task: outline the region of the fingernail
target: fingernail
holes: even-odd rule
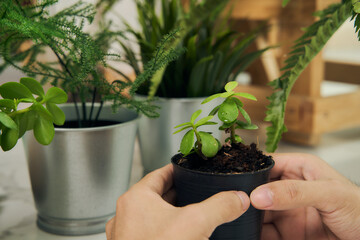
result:
[[[273,205],[273,193],[269,188],[265,187],[261,187],[256,189],[251,193],[251,200],[254,206],[258,208],[265,208],[269,207]]]
[[[248,202],[248,198],[249,198],[247,194],[246,193],[241,191],[237,191],[236,193],[239,198],[240,198],[242,205],[242,207],[244,211],[247,210],[249,204],[246,202]]]

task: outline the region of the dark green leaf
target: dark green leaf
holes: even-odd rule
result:
[[[10,109],[15,109],[15,104],[13,100],[7,99],[0,99],[0,107],[4,107]]]
[[[0,112],[0,122],[6,127],[10,129],[12,129],[17,130],[18,128],[18,127],[15,121],[10,117],[6,114],[2,112]]]
[[[26,86],[33,94],[43,97],[45,94],[43,88],[39,82],[32,78],[25,77],[20,79],[20,83]]]
[[[217,106],[211,110],[212,111],[208,114],[211,115],[215,115],[218,111],[221,105],[219,105]]]
[[[194,143],[194,130],[189,130],[184,136],[181,142],[180,147],[180,152],[185,155],[189,154],[193,147]]]
[[[7,151],[12,149],[16,144],[18,140],[19,134],[19,133],[18,129],[11,129],[5,128],[7,129],[3,129],[1,136],[1,146],[3,150],[3,151]]]
[[[258,129],[258,126],[254,124],[249,123],[238,120],[237,119],[236,124],[237,124],[236,129],[243,129],[250,130],[254,130]]]

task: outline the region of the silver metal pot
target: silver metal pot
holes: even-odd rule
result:
[[[55,136],[51,144],[47,146],[40,145],[34,138],[32,133],[24,135],[24,144],[27,157],[34,199],[38,213],[37,223],[40,228],[48,232],[64,235],[83,235],[104,232],[106,223],[115,213],[116,201],[118,197],[128,189],[129,184],[138,119],[138,113],[123,109],[114,114],[110,106],[104,106],[99,119],[104,120],[110,120],[122,122],[111,126],[74,129],[70,128],[55,128]],[[66,114],[66,120],[75,120],[75,110],[72,104],[65,104],[60,106]],[[89,112],[90,105],[87,106]]]
[[[186,131],[174,135],[175,130],[174,127],[179,124],[190,121],[191,116],[197,109],[202,109],[202,113],[197,120],[208,115],[211,110],[221,102],[221,99],[216,99],[206,104],[200,104],[206,98],[160,98],[153,104],[161,107],[160,112],[160,117],[156,119],[151,119],[144,116],[140,118],[139,127],[139,141],[141,152],[141,156],[144,169],[144,175],[169,163],[172,156],[178,152],[181,140]],[[219,125],[214,125],[212,126],[207,126],[203,129],[199,128],[200,130],[212,132],[215,137],[221,140],[221,133],[218,129]],[[216,115],[212,121],[220,122]]]

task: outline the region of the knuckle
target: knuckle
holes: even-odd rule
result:
[[[294,182],[287,182],[285,186],[285,190],[286,194],[288,197],[290,201],[302,200],[302,195],[303,195],[301,190],[298,185]]]

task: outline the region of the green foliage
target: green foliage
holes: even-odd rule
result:
[[[192,116],[190,121],[179,125],[174,128],[181,128],[173,133],[175,134],[184,130],[190,129],[183,137],[180,147],[180,152],[185,155],[195,152],[204,159],[215,156],[220,148],[220,144],[218,140],[213,137],[210,133],[196,131],[199,126],[218,124],[210,121],[217,112],[219,119],[223,122],[219,129],[225,131],[226,133],[230,133],[230,137],[225,140],[225,142],[234,143],[238,143],[242,141],[241,137],[235,134],[235,129],[257,129],[257,126],[251,123],[251,119],[243,107],[243,103],[236,97],[243,97],[252,100],[257,100],[253,95],[246,93],[238,93],[234,91],[238,84],[237,82],[233,81],[226,84],[225,87],[226,92],[215,94],[205,99],[201,104],[204,104],[217,98],[224,98],[224,101],[213,109],[207,117],[201,119],[195,123],[195,121],[201,113],[201,110],[196,111]],[[238,120],[240,113],[246,122]],[[196,137],[196,142],[194,139],[194,133]]]
[[[218,123],[210,121],[214,116],[208,116],[201,119],[195,123],[195,121],[201,113],[201,109],[192,114],[191,121],[179,125],[174,128],[181,128],[173,133],[175,134],[190,128],[184,136],[181,142],[180,147],[180,152],[186,156],[187,155],[195,152],[204,158],[214,157],[221,146],[220,145],[218,140],[214,138],[211,134],[202,131],[198,131],[199,127],[207,125],[214,125]],[[195,142],[194,134],[197,137]]]
[[[3,83],[0,87],[0,94],[3,99],[0,99],[0,142],[1,148],[5,151],[12,149],[16,144],[19,138],[23,136],[26,131],[33,130],[36,140],[43,145],[49,145],[54,136],[54,124],[60,125],[64,124],[65,119],[65,115],[56,104],[65,103],[67,100],[67,94],[61,89],[54,87],[51,88],[45,93],[40,83],[32,78],[21,78],[20,83],[14,82]],[[22,103],[31,104],[27,108],[18,106]],[[46,107],[43,106],[45,103]]]
[[[285,110],[286,104],[288,97],[295,82],[299,76],[311,61],[321,50],[326,43],[342,24],[351,16],[356,19],[355,24],[356,32],[359,32],[360,24],[360,18],[353,10],[353,6],[351,0],[347,0],[342,3],[330,6],[326,9],[315,14],[321,18],[309,27],[305,29],[305,33],[295,43],[292,52],[289,53],[289,57],[285,62],[286,66],[281,70],[285,71],[281,77],[271,82],[270,84],[276,91],[269,97],[270,103],[268,106],[267,115],[265,120],[271,122],[272,126],[267,129],[268,138],[266,143],[268,152],[272,152],[276,150],[278,142],[280,141],[282,134],[287,130],[284,124]]]
[[[227,82],[234,80],[238,73],[242,71],[266,49],[248,53],[247,49],[254,40],[257,33],[252,33],[248,35],[242,35],[230,30],[227,18],[221,23],[219,15],[228,1],[190,1],[190,6],[187,12],[179,0],[161,1],[161,10],[158,14],[155,9],[156,1],[145,1],[137,0],[138,20],[141,27],[139,32],[126,23],[127,30],[136,40],[140,50],[140,57],[135,52],[125,40],[121,43],[125,51],[126,62],[132,66],[136,74],[141,74],[141,65],[146,65],[161,37],[172,29],[180,28],[178,39],[169,44],[175,49],[181,49],[186,48],[186,53],[160,71],[155,77],[148,81],[139,88],[139,94],[164,97],[194,97],[207,96],[221,91]]]
[[[86,112],[85,103],[89,101],[93,103],[99,98],[102,105],[105,100],[113,100],[115,108],[121,105],[131,108],[148,116],[157,117],[156,106],[151,105],[148,101],[141,101],[133,98],[133,94],[138,86],[152,77],[155,71],[177,57],[177,52],[173,51],[149,56],[149,63],[143,72],[134,82],[128,81],[117,81],[110,83],[105,79],[103,71],[107,66],[107,60],[120,60],[120,55],[107,53],[110,43],[116,40],[123,33],[110,30],[110,23],[105,24],[99,33],[93,37],[84,31],[84,22],[92,22],[95,11],[93,6],[81,1],[51,16],[49,8],[58,1],[52,0],[37,1],[36,5],[22,5],[18,1],[6,0],[0,2],[0,50],[0,57],[5,61],[0,70],[10,65],[22,71],[28,75],[40,79],[41,83],[49,82],[54,86],[59,86],[72,96],[75,103],[76,111],[80,128],[83,121],[96,121],[99,114],[94,114],[95,117],[88,119],[80,119],[79,101],[82,105],[83,116],[89,116]],[[54,55],[56,60],[41,61],[41,55],[48,50]],[[32,41],[29,49],[21,50],[20,45],[26,41]],[[166,48],[164,41],[159,41],[160,49]],[[130,97],[123,93],[130,89]],[[107,7],[112,6],[112,1],[107,1]]]

